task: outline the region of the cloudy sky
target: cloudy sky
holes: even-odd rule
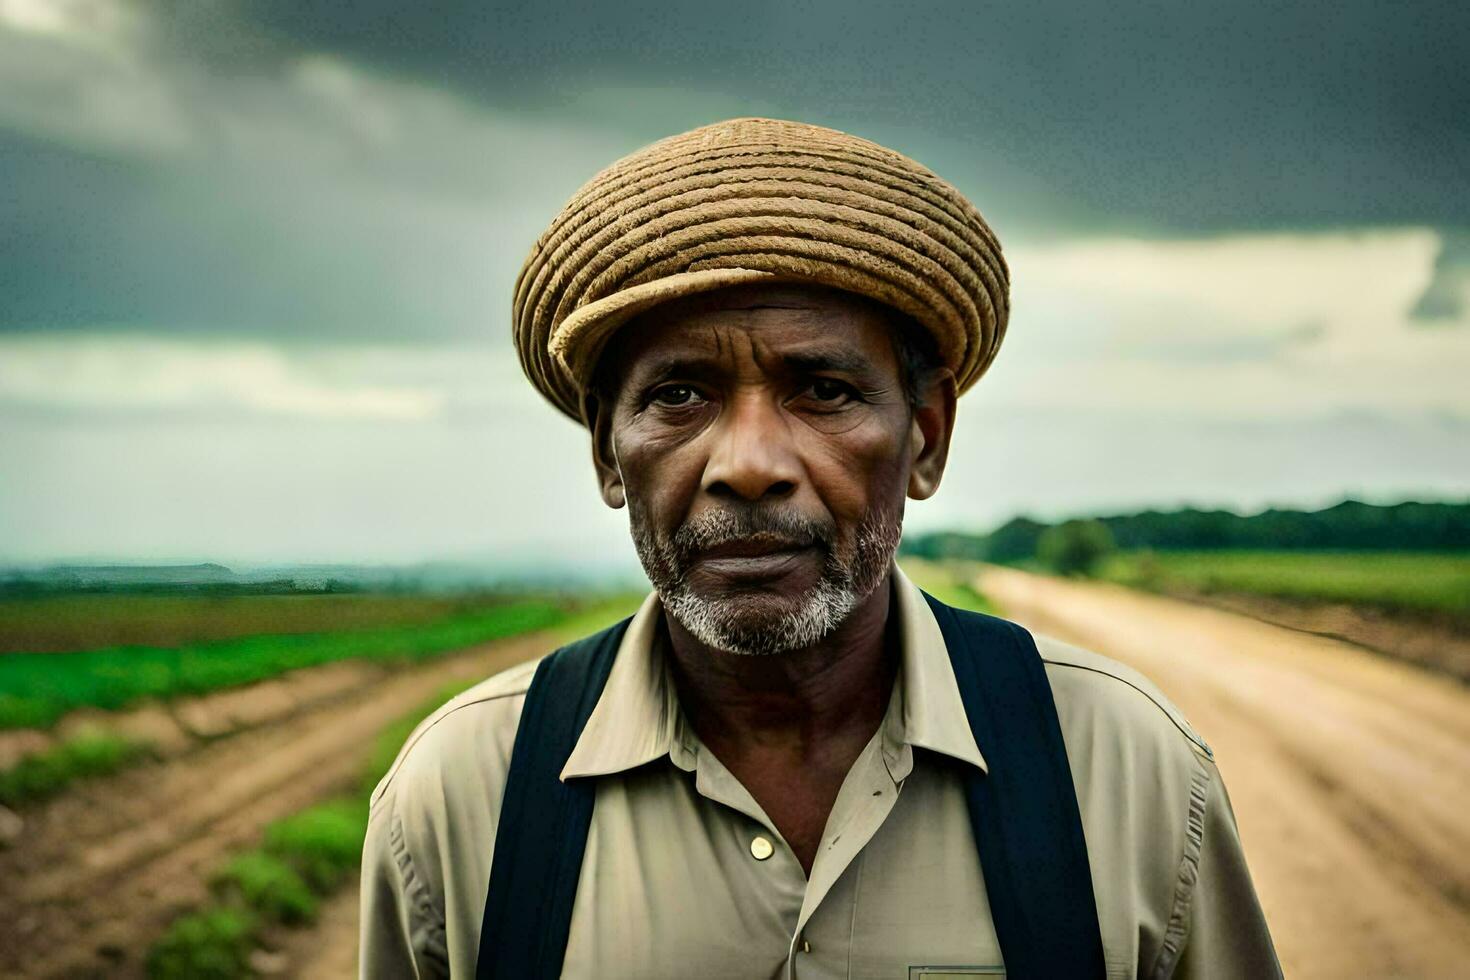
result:
[[[406,561],[486,556],[631,563],[623,516],[600,506],[582,432],[543,404],[521,378],[509,342],[510,286],[531,242],[578,186],[608,162],[658,137],[734,115],[778,115],[842,128],[904,150],[967,192],[1001,236],[1013,273],[1014,314],[1000,359],[962,404],[953,464],[937,499],[911,508],[909,526],[986,528],[1019,512],[1047,518],[1150,506],[1323,506],[1349,495],[1375,500],[1465,498],[1470,492],[1470,13],[1464,3],[814,3],[674,4],[183,2],[0,0],[0,560]]]

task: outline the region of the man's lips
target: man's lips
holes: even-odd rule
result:
[[[704,569],[726,578],[747,579],[771,578],[784,573],[794,564],[813,551],[813,546],[809,543],[776,535],[764,533],[727,541],[703,550],[697,555],[697,564]]]
[[[755,558],[798,551],[810,547],[809,543],[769,533],[763,532],[741,538],[729,540],[702,550],[698,556],[701,560],[737,558]]]

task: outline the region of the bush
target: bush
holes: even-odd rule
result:
[[[265,832],[265,851],[287,862],[299,873],[311,890],[320,894],[328,893],[358,868],[366,833],[367,807],[365,800],[341,799],[314,806],[270,825]]]
[[[13,767],[0,773],[0,803],[11,806],[41,800],[54,795],[77,779],[109,774],[142,757],[152,754],[152,746],[145,742],[100,729],[84,729],[43,751],[24,757]]]
[[[249,959],[257,926],[251,914],[237,909],[218,907],[182,917],[175,921],[168,931],[150,950],[146,963],[147,975],[154,980],[234,980],[251,975]]]
[[[210,885],[226,903],[235,900],[255,911],[268,921],[292,925],[314,922],[317,916],[318,902],[302,876],[289,864],[276,856],[260,851],[247,851],[236,856],[214,875]]]
[[[1106,525],[1096,520],[1070,520],[1044,531],[1038,540],[1037,555],[1042,564],[1061,574],[1068,575],[1084,575],[1092,573],[1100,561],[1114,549],[1113,537]]]

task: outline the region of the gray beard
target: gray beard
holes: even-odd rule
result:
[[[848,554],[837,552],[833,527],[767,510],[711,511],[680,526],[671,537],[651,532],[645,510],[630,502],[630,527],[639,558],[666,611],[697,640],[714,649],[733,654],[757,656],[782,654],[811,647],[837,629],[882,580],[891,564],[901,536],[901,518],[876,509],[864,517]],[[748,595],[710,596],[696,593],[688,586],[687,571],[695,555],[704,549],[763,531],[781,534],[825,549],[823,572],[816,586],[797,596]]]

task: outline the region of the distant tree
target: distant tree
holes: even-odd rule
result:
[[[1047,526],[1024,516],[1014,518],[991,533],[984,543],[983,556],[985,560],[1000,564],[1024,561],[1037,557],[1040,538]]]
[[[982,560],[985,556],[986,536],[954,532],[935,532],[912,537],[906,536],[901,540],[900,553],[933,561],[956,559],[963,560]]]
[[[1107,526],[1098,520],[1070,520],[1042,531],[1037,544],[1037,557],[1043,564],[1059,573],[1067,575],[1083,575],[1091,573],[1102,558],[1114,550],[1114,538]]]

